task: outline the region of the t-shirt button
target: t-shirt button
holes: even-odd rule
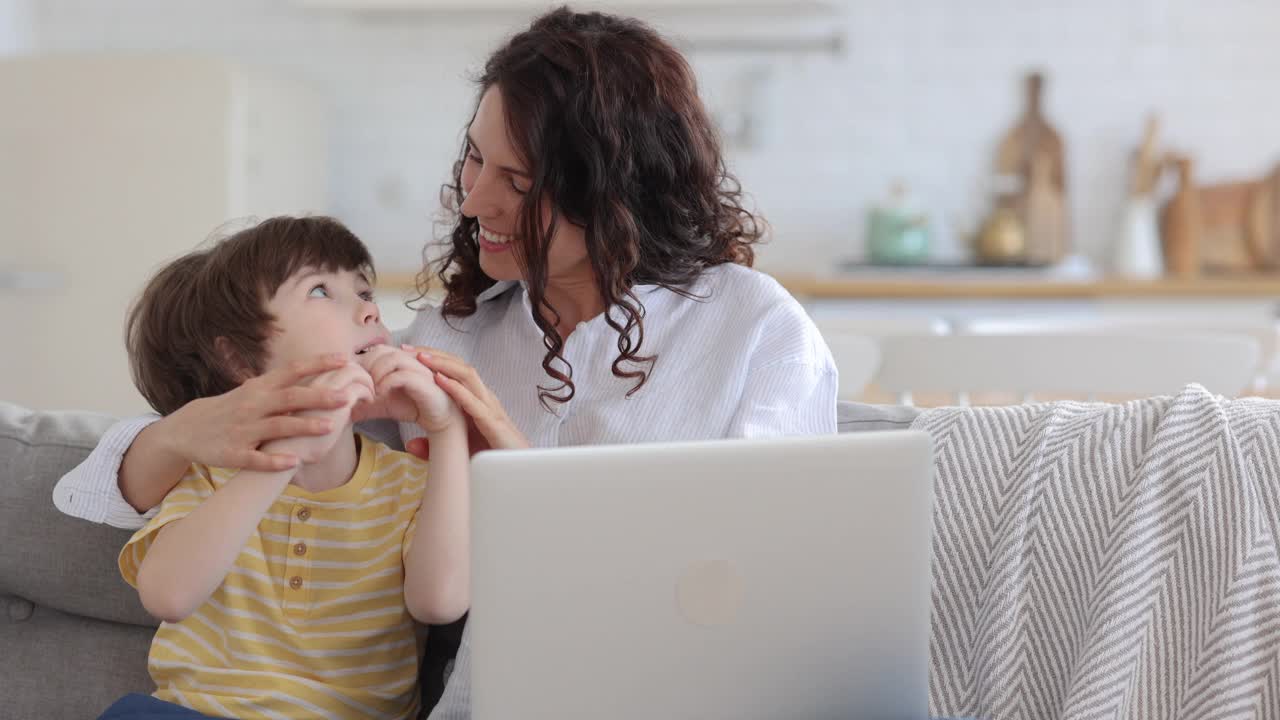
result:
[[[293,550],[294,554],[300,556],[305,555],[307,548],[306,544],[302,542],[298,542],[293,546]]]
[[[297,590],[301,588],[303,584],[303,579],[299,576],[295,576],[290,579],[289,584],[292,589]]]
[[[304,521],[308,520],[311,516],[311,510],[307,507],[303,507],[297,511],[297,516],[300,520]]]

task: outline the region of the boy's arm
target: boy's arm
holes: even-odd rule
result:
[[[196,399],[163,418],[150,415],[115,424],[100,440],[98,445],[86,460],[61,479],[54,491],[54,504],[65,514],[128,529],[142,528],[169,491],[177,484],[190,463],[273,472],[295,467],[299,458],[288,452],[269,452],[259,446],[274,439],[327,436],[335,427],[323,417],[307,417],[305,412],[332,410],[349,405],[347,396],[330,388],[302,386],[316,376],[348,365],[347,357],[335,353],[298,361],[249,380],[222,395]]]
[[[382,413],[403,422],[414,422],[426,432],[431,449],[422,501],[406,533],[403,555],[405,570],[404,600],[413,618],[428,624],[445,624],[460,618],[470,605],[470,518],[469,453],[466,416],[439,385],[437,376],[406,349],[377,345],[357,360],[369,372]]]
[[[166,622],[179,622],[199,608],[221,584],[250,536],[274,501],[289,483],[296,469],[271,473],[240,471],[185,517],[163,527],[156,536],[142,561],[137,574],[137,587],[143,606],[155,617]]]
[[[427,624],[447,624],[463,616],[470,605],[470,522],[469,452],[464,422],[457,422],[429,436],[431,452],[428,468],[428,481],[416,519],[405,560],[405,600],[412,617]]]
[[[203,604],[224,580],[250,536],[257,528],[263,516],[296,474],[297,468],[270,471],[241,470],[210,494],[202,493],[203,500],[186,515],[161,527],[137,570],[137,587],[144,607],[156,617],[171,622],[184,618]],[[332,430],[321,436],[295,437],[272,440],[262,445],[262,453],[287,453],[312,463],[328,454],[338,441],[355,442],[348,425],[351,407],[358,401],[373,396],[367,371],[358,365],[349,362],[340,369],[321,374],[315,381],[319,387],[307,388],[337,394],[343,399],[342,407],[329,411],[303,410],[296,419],[303,422],[321,422]],[[171,496],[165,500],[166,507],[173,500]],[[165,520],[163,508],[159,522]]]

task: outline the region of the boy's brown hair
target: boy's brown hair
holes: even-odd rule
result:
[[[134,383],[152,407],[165,416],[194,399],[218,395],[236,387],[249,376],[261,374],[266,358],[266,341],[273,331],[274,318],[267,310],[267,303],[286,280],[305,267],[328,272],[350,270],[362,272],[371,284],[374,280],[373,262],[365,245],[337,219],[321,216],[299,217],[282,216],[271,218],[182,257],[163,267],[150,281],[127,315],[126,340]]]

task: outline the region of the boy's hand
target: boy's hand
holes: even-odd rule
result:
[[[359,357],[358,362],[369,371],[375,391],[375,399],[361,411],[364,416],[380,415],[402,422],[415,422],[427,433],[436,433],[464,421],[462,414],[450,397],[436,383],[433,372],[421,364],[411,352],[384,345],[373,348]]]
[[[295,454],[303,464],[316,462],[326,456],[343,436],[348,434],[347,427],[351,419],[352,408],[359,402],[371,400],[374,396],[374,385],[366,369],[353,361],[341,368],[320,374],[299,384],[335,392],[345,399],[340,407],[329,410],[310,410],[296,413],[300,417],[329,419],[331,430],[327,435],[276,439],[262,446],[263,452]]]

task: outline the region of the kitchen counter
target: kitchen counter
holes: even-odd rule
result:
[[[1033,271],[976,270],[941,273],[890,269],[880,272],[836,273],[779,273],[774,276],[791,293],[801,299],[1045,299],[1111,299],[1280,298],[1280,275],[1206,276],[1189,279],[1168,278],[1146,281],[1114,277],[1071,278],[1039,275]],[[401,293],[414,289],[415,276],[410,272],[392,272],[378,276],[378,287]]]
[[[884,273],[779,274],[775,278],[795,296],[802,299],[975,299],[1044,299],[1113,299],[1280,298],[1280,275],[1206,276],[1190,279],[1169,278],[1145,281],[1114,277],[1101,277],[1080,279],[1037,277],[1033,274],[1014,271],[1007,277],[1001,277],[995,272],[977,270],[973,273],[933,274],[888,271]]]
[[[909,329],[934,328],[940,323],[956,327],[970,323],[1012,318],[1051,321],[1067,319],[1077,323],[1092,318],[1145,318],[1164,323],[1176,321],[1203,327],[1255,324],[1262,326],[1280,321],[1280,275],[1222,276],[1144,281],[1093,275],[1075,275],[1023,269],[969,269],[953,270],[880,269],[824,273],[775,273],[776,279],[803,304],[816,320],[887,325]],[[378,276],[384,320],[392,328],[406,327],[414,314],[393,298],[404,298],[415,286],[412,272],[391,272]],[[427,301],[439,303],[439,288]]]

